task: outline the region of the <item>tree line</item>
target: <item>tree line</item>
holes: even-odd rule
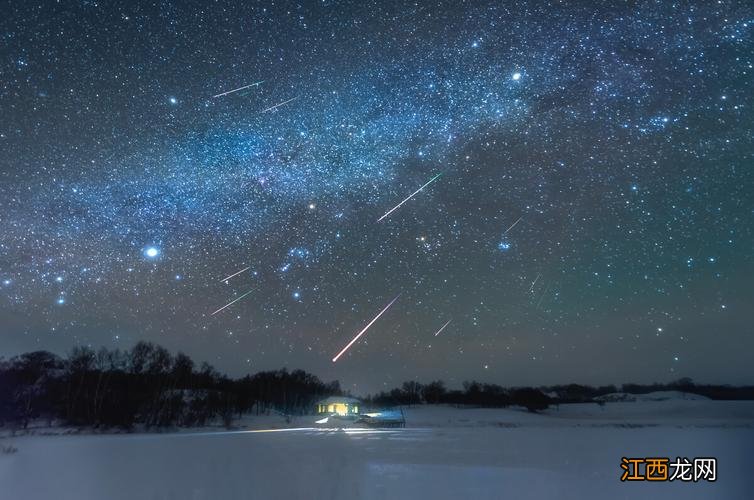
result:
[[[682,378],[673,382],[662,384],[623,384],[619,389],[616,385],[594,386],[575,384],[534,387],[507,388],[499,385],[474,381],[464,382],[462,390],[450,390],[439,380],[424,384],[414,381],[404,382],[401,387],[370,396],[366,402],[370,405],[378,407],[400,405],[441,404],[460,406],[495,407],[521,406],[533,412],[543,410],[552,405],[572,403],[584,403],[593,402],[602,404],[599,396],[620,392],[635,394],[644,394],[661,391],[677,391],[692,394],[696,394],[719,400],[754,400],[754,386],[737,387],[726,385],[696,384],[689,378]]]
[[[229,427],[241,415],[275,412],[286,416],[312,413],[318,400],[343,393],[338,382],[324,383],[315,376],[300,370],[265,371],[233,380],[206,363],[197,366],[186,354],[171,355],[165,348],[148,342],[139,342],[130,350],[94,350],[88,347],[75,347],[65,359],[47,351],[29,352],[0,362],[0,427],[25,428],[34,420],[46,420],[49,425],[60,423],[77,426],[131,428],[136,425],[152,428],[176,426],[200,426],[220,422]],[[554,404],[593,402],[602,403],[599,396],[619,392],[638,394],[670,390],[698,394],[714,399],[754,399],[754,386],[700,385],[687,378],[666,384],[624,384],[620,389],[614,385],[596,387],[576,384],[511,388],[476,381],[464,382],[462,389],[449,389],[439,380],[424,384],[410,380],[397,388],[367,397],[362,407],[382,408],[401,405],[442,404],[460,406],[493,407],[520,406],[534,412],[543,410]]]
[[[47,351],[30,352],[0,362],[0,426],[8,425],[14,428],[25,428],[34,420],[44,419],[50,425],[57,423],[79,426],[130,428],[138,424],[148,427],[187,426],[201,426],[220,421],[229,427],[235,418],[243,414],[275,412],[285,415],[310,413],[317,401],[328,396],[343,394],[338,382],[324,383],[315,376],[300,370],[265,371],[235,379],[222,375],[206,362],[198,366],[185,354],[172,355],[164,348],[148,342],[139,342],[130,350],[94,350],[88,347],[75,347],[65,359]]]

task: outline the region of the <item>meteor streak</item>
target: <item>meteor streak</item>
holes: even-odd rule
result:
[[[532,292],[537,282],[540,278],[541,277],[541,273],[540,272],[532,283],[529,291]]]
[[[265,109],[266,110],[261,111],[261,113],[263,113],[274,110],[275,109],[296,99],[297,99],[298,96],[292,98],[277,104]]]
[[[223,282],[228,280],[248,270],[252,266],[249,266],[233,274],[219,281]]]
[[[522,220],[523,216],[520,216],[518,220],[513,223],[503,234],[503,236],[506,234]]]
[[[450,323],[452,320],[453,319],[449,320],[434,334],[434,336],[438,336]]]
[[[214,315],[235,303],[242,299],[254,291],[256,289],[252,289],[232,301],[213,312],[211,315]]]
[[[217,98],[237,92],[251,87],[260,85],[264,81],[260,81],[251,84],[240,87],[239,88],[228,91],[212,96],[213,98]]]
[[[400,293],[378,313],[357,335],[332,359],[333,364],[338,360],[340,356],[346,352],[371,326],[383,313],[385,313],[400,296]]]
[[[427,186],[433,182],[443,174],[441,172],[434,177],[402,201],[397,205],[387,212],[376,221],[379,222],[388,216],[402,205],[421,191]]]

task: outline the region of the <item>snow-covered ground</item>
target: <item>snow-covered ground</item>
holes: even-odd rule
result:
[[[248,430],[162,434],[27,436],[0,439],[0,447],[12,445],[19,451],[0,455],[0,499],[102,500],[107,499],[181,500],[261,498],[394,499],[410,498],[455,499],[557,498],[590,499],[634,498],[733,499],[754,498],[751,457],[754,450],[754,402],[728,402],[672,398],[667,400],[594,404],[563,405],[538,415],[515,409],[461,409],[429,406],[404,409],[408,426],[403,429],[319,429],[313,423],[316,417],[301,417],[288,424],[279,416],[247,420]],[[718,480],[714,483],[621,483],[619,463],[622,457],[718,457]]]

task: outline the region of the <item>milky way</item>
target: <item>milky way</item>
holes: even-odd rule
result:
[[[142,338],[185,352],[232,374],[284,366],[305,368],[361,393],[409,379],[445,379],[451,386],[473,378],[507,384],[673,380],[683,375],[710,382],[753,382],[748,360],[752,349],[752,247],[754,131],[754,9],[745,2],[622,2],[595,8],[592,2],[470,3],[324,2],[253,4],[246,2],[133,4],[129,2],[15,2],[0,22],[0,301],[1,355],[39,348],[63,352],[77,344],[127,348]],[[388,301],[400,293],[402,299],[334,366],[329,358]],[[442,176],[377,224],[376,220],[439,172]],[[452,321],[440,337],[432,334],[446,321]],[[212,312],[252,291],[219,313]]]

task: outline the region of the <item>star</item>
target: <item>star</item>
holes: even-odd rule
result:
[[[160,249],[158,247],[152,246],[147,246],[143,251],[143,255],[147,258],[151,260],[153,260],[159,257],[161,253]]]

